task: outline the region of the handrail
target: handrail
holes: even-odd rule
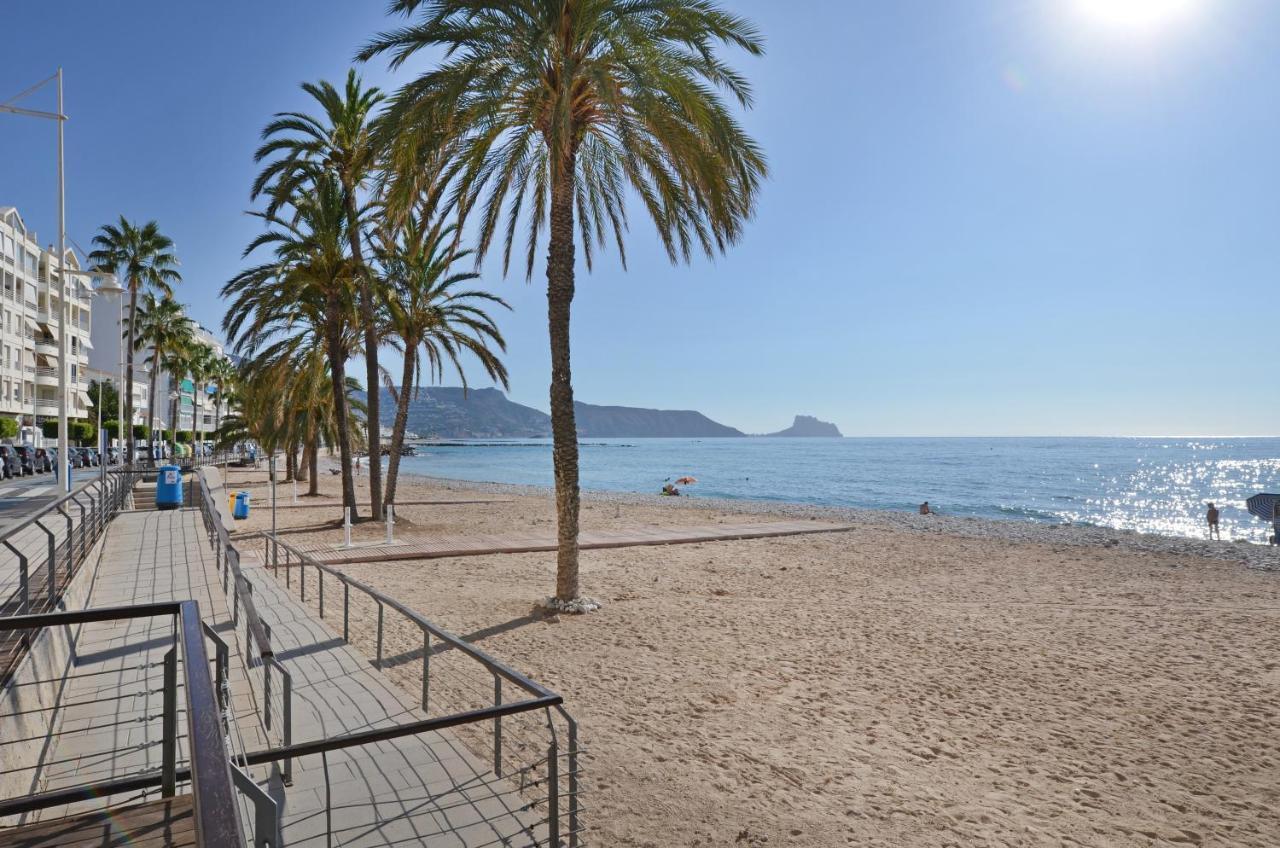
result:
[[[178,619],[175,640],[182,649],[184,693],[186,699],[190,768],[178,770],[175,763],[176,728],[170,728],[165,745],[166,762],[159,774],[140,775],[96,784],[89,787],[74,787],[0,802],[0,817],[28,812],[87,797],[95,797],[157,786],[171,788],[178,779],[189,778],[192,787],[197,843],[204,848],[238,848],[242,845],[240,820],[222,734],[217,694],[209,675],[209,659],[204,646],[204,634],[197,601],[189,600],[92,609],[0,618],[0,631],[41,629],[45,627],[171,615]]]
[[[311,566],[328,573],[340,581],[364,592],[377,602],[385,605],[402,614],[419,627],[475,659],[493,672],[540,698],[559,697],[552,691],[485,652],[473,644],[438,626],[413,609],[337,569],[319,562],[311,556],[268,532],[261,532],[239,538],[261,537],[273,541],[285,550]],[[286,560],[284,567],[288,568],[293,566]]]
[[[0,534],[0,544],[4,543],[39,520],[53,512],[82,493],[90,486],[100,484],[100,480],[96,475],[92,480],[88,480],[75,490],[46,505],[36,512],[31,514],[20,523]],[[113,470],[108,473],[121,473]]]

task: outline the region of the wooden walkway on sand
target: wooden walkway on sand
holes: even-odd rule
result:
[[[315,559],[326,564],[339,564],[556,551],[557,547],[554,531],[514,535],[496,535],[476,534],[461,536],[407,537],[394,544],[362,545],[346,549],[330,543],[316,542],[301,544],[299,548]],[[633,526],[604,531],[588,531],[580,534],[580,549],[600,549],[744,540],[853,530],[853,525],[814,521],[796,520],[792,521],[674,526]]]
[[[68,848],[125,848],[197,848],[191,795],[187,795],[128,806],[96,810],[54,820],[38,822],[0,831],[0,848]]]

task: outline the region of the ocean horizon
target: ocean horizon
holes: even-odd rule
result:
[[[683,496],[902,511],[914,510],[926,499],[939,513],[993,519],[1086,525],[1204,539],[1206,505],[1213,501],[1221,511],[1221,538],[1265,544],[1272,527],[1247,513],[1244,501],[1255,492],[1280,490],[1280,438],[1030,437],[888,437],[790,438],[686,438],[582,439],[580,482],[584,490],[658,495],[663,485],[684,476],[696,477],[698,483],[680,487]],[[477,439],[416,442],[417,456],[402,459],[402,472],[469,481],[541,486],[554,485],[550,439]]]

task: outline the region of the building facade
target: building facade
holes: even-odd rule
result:
[[[61,286],[56,282],[64,262],[68,271],[81,271],[80,261],[70,249],[61,261],[54,250],[40,248],[36,233],[28,229],[15,207],[0,207],[0,416],[17,422],[20,431],[14,442],[40,445],[44,443],[39,424],[45,420],[58,418],[58,370],[65,365],[67,376],[67,414],[70,419],[88,419],[89,409],[87,369],[91,347],[92,292],[87,275],[67,274]],[[60,354],[58,340],[58,320],[60,311],[65,318],[67,351]]]

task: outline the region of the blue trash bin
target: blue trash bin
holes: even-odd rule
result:
[[[156,484],[156,505],[158,509],[174,509],[180,507],[183,501],[182,481],[181,470],[177,465],[167,465],[160,468]]]
[[[245,491],[241,491],[236,494],[235,505],[233,512],[233,518],[237,520],[247,519],[249,517],[250,501],[250,493]]]

